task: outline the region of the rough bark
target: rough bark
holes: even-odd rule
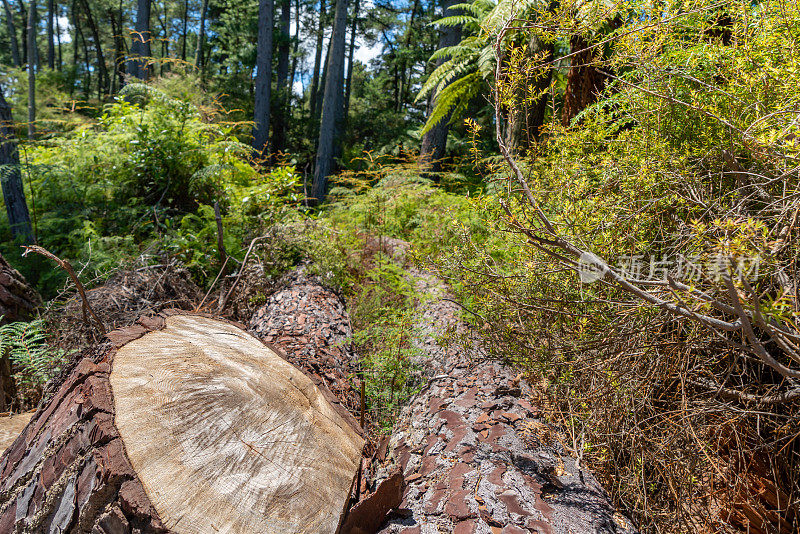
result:
[[[3,195],[10,227],[13,235],[28,244],[33,244],[35,240],[23,186],[16,135],[14,130],[11,109],[0,89],[0,177]]]
[[[605,86],[605,76],[593,65],[597,48],[588,50],[588,43],[584,37],[579,35],[572,37],[570,44],[570,53],[575,55],[570,58],[570,65],[567,76],[567,84],[561,118],[563,126],[568,127],[576,116],[587,107],[596,101]]]
[[[7,30],[9,37],[12,57],[15,67],[21,67],[23,63],[20,56],[18,40],[12,12],[9,5],[8,0],[3,0],[4,11],[6,20]]]
[[[343,89],[344,63],[348,0],[337,0],[331,46],[328,62],[322,113],[314,177],[311,198],[318,203],[324,200],[326,193],[328,177],[333,170],[334,160],[340,135],[340,127],[337,123],[341,113],[343,97]]]
[[[0,255],[0,316],[2,316],[2,322],[26,321],[34,317],[38,308],[42,305],[42,299],[36,290],[28,284],[24,277]]]
[[[274,154],[282,153],[286,147],[286,132],[289,115],[289,98],[291,90],[288,86],[289,64],[289,57],[291,48],[290,27],[291,5],[290,0],[280,0],[281,9],[278,42],[278,59],[276,77],[276,106],[271,111],[273,128],[271,150]]]
[[[414,360],[427,377],[427,383],[404,410],[396,424],[391,438],[377,449],[369,474],[362,483],[361,492],[371,499],[382,483],[401,471],[405,484],[402,503],[379,532],[388,533],[454,532],[459,533],[514,533],[537,532],[585,534],[634,532],[631,523],[614,509],[605,492],[589,471],[579,466],[561,442],[558,432],[541,417],[540,411],[531,401],[533,390],[517,372],[502,363],[485,359],[485,349],[478,340],[450,343],[441,340],[447,334],[468,337],[469,329],[459,318],[459,307],[447,299],[444,285],[428,273],[416,272],[418,290],[434,297],[421,305],[416,329],[419,333],[415,341],[420,353]]]
[[[137,0],[137,13],[135,27],[135,31],[132,35],[132,41],[130,51],[130,57],[128,63],[128,75],[145,81],[148,77],[150,72],[149,61],[152,55],[151,50],[151,33],[150,28],[151,6],[151,0]]]
[[[99,534],[225,531],[236,534],[255,532],[334,532],[349,495],[363,443],[354,421],[326,400],[330,395],[259,342],[230,323],[196,315],[168,313],[140,320],[136,326],[110,333],[107,342],[82,359],[45,401],[22,433],[0,458],[0,532],[93,532]]]
[[[259,12],[256,72],[254,111],[253,148],[264,157],[268,154],[269,125],[270,113],[273,43],[273,26],[274,4],[273,0],[259,0]]]
[[[249,322],[248,330],[264,341],[280,348],[291,363],[322,382],[333,392],[347,410],[355,416],[360,416],[360,395],[357,377],[358,369],[356,356],[350,347],[349,339],[352,334],[350,320],[343,301],[338,295],[322,286],[316,278],[307,276],[302,268],[288,274],[282,283],[283,287],[272,294],[264,305],[255,312]]]
[[[442,162],[445,156],[447,138],[449,130],[450,115],[449,114],[428,131],[423,137],[420,150],[420,166],[432,172],[441,172]],[[461,28],[456,26],[440,28],[440,36],[438,48],[442,48],[456,45],[461,39]],[[453,5],[459,4],[459,0],[442,0],[442,16],[453,16],[458,13],[451,9]],[[436,67],[440,66],[447,58],[441,58],[436,62]]]

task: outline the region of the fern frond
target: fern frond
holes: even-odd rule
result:
[[[451,83],[436,94],[436,98],[433,109],[426,123],[422,129],[421,133],[424,134],[429,131],[442,120],[453,114],[459,114],[458,112],[466,108],[470,100],[480,92],[484,86],[482,77],[480,73],[476,71],[461,78]]]

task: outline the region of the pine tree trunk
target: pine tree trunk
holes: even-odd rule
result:
[[[355,45],[355,41],[358,22],[360,4],[360,0],[355,0],[352,21],[348,57],[348,67],[347,74],[343,116],[345,122],[348,120],[350,104],[352,84]]]
[[[347,0],[337,0],[331,47],[327,67],[327,73],[324,96],[314,177],[312,188],[312,199],[318,203],[324,200],[326,193],[328,176],[333,171],[334,159],[339,141],[340,125],[336,125],[341,114],[343,99],[343,86],[346,27],[347,27]]]
[[[187,39],[187,33],[189,13],[189,0],[185,0],[183,8],[182,27],[181,55],[181,59],[184,63],[186,61]]]
[[[324,24],[326,3],[325,0],[320,0],[320,9],[317,36],[315,54],[314,68],[312,76],[312,83],[310,93],[310,113],[313,123],[317,116],[317,104],[320,80],[320,74],[322,51],[324,43]]]
[[[420,164],[422,168],[435,173],[441,171],[442,161],[445,156],[447,139],[449,130],[450,113],[428,131],[423,137],[420,150]],[[450,26],[441,29],[438,49],[456,45],[461,39],[461,28],[457,26]],[[457,4],[460,0],[443,0],[442,4],[443,16],[452,16],[456,14],[450,7]],[[441,58],[435,63],[438,68],[447,58]],[[434,94],[434,103],[436,97]]]
[[[273,45],[273,25],[274,5],[273,0],[259,0],[259,14],[257,51],[254,113],[253,148],[263,156],[267,155],[269,151],[268,147],[271,91]]]
[[[198,35],[197,45],[195,57],[195,67],[201,70],[201,74],[204,69],[205,63],[204,51],[206,34],[205,32],[206,20],[208,8],[208,0],[203,0],[202,4]]]
[[[273,128],[272,137],[271,152],[275,155],[284,151],[286,147],[286,132],[289,109],[289,88],[287,88],[289,69],[289,57],[291,48],[290,35],[290,0],[281,0],[280,30],[278,52],[278,58],[276,82],[276,106],[271,111]]]
[[[94,43],[97,61],[98,79],[98,99],[103,100],[103,95],[108,93],[108,76],[106,63],[102,48],[102,44],[99,30],[96,24],[87,0],[81,0],[83,9],[86,15],[86,19],[90,29]]]
[[[28,12],[23,1],[24,0],[19,0],[19,9],[20,15],[22,22],[22,65],[27,65],[28,61],[28,26],[27,22],[28,18]]]
[[[12,56],[12,59],[16,67],[21,67],[23,63],[20,56],[18,40],[13,16],[8,0],[3,0],[4,11],[6,20],[7,30],[9,37]]]
[[[57,388],[51,388],[48,397],[21,435],[0,458],[0,532],[189,533],[224,532],[235,534],[271,532],[335,533],[350,494],[364,442],[354,418],[328,400],[333,396],[266,346],[231,323],[196,315],[165,312],[108,335],[109,340],[80,361]]]
[[[46,30],[47,44],[47,63],[49,69],[54,70],[55,66],[55,47],[53,30],[54,18],[54,0],[48,0],[47,26]]]
[[[35,240],[25,195],[22,179],[19,156],[11,109],[0,89],[0,167],[0,172],[2,179],[2,191],[10,227],[13,235],[28,244],[33,244]]]
[[[29,140],[33,140],[35,133],[36,107],[35,82],[36,46],[36,0],[31,0],[28,11],[27,36],[28,64],[28,123],[27,127]]]
[[[137,0],[137,16],[135,26],[135,31],[132,37],[132,42],[130,52],[130,58],[128,64],[128,74],[138,79],[145,80],[148,78],[150,69],[148,63],[151,56],[151,34],[150,30],[151,0]]]

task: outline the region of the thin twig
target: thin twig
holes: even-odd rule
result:
[[[50,259],[57,263],[60,267],[66,271],[76,286],[82,300],[82,308],[84,320],[88,326],[89,323],[86,313],[89,313],[96,323],[102,335],[106,335],[106,330],[103,324],[93,310],[87,298],[85,289],[74,270],[69,262],[60,258],[38,245],[32,245],[30,246],[22,246],[25,250],[22,255],[25,256],[30,252],[34,252]]]

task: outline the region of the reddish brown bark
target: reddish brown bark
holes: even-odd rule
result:
[[[574,36],[571,40],[571,54],[575,54],[570,57],[570,66],[567,77],[567,85],[564,97],[564,103],[561,117],[563,126],[568,127],[573,119],[582,111],[596,101],[605,86],[606,76],[602,74],[594,64],[596,58],[595,55],[600,48],[588,49],[589,43],[581,36]]]

